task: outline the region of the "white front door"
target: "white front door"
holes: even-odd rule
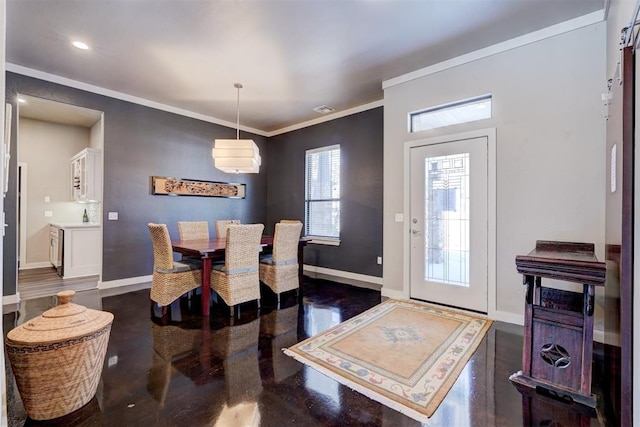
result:
[[[488,300],[488,136],[453,140],[410,148],[410,296],[417,299],[487,313]]]

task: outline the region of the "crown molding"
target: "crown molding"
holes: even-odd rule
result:
[[[290,126],[272,131],[266,134],[267,137],[271,137],[318,124],[334,120],[340,118],[366,111],[383,106],[385,101],[382,98],[381,100],[375,101],[345,110],[325,115],[325,116]]]
[[[156,109],[212,123],[236,129],[238,125],[234,122],[230,122],[209,116],[139,97],[93,85],[42,71],[7,62],[5,70],[27,76],[74,88],[141,105]],[[253,133],[262,136],[268,136],[267,133],[261,130],[244,126],[239,126],[242,131]]]
[[[382,87],[385,89],[417,79],[484,58],[533,43],[604,21],[605,17],[605,10],[603,9],[552,26],[481,49],[430,66],[393,78],[383,81]]]

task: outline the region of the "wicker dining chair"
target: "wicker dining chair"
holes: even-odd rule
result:
[[[279,223],[301,223],[301,221],[299,220],[291,220],[283,219],[279,221],[281,222]]]
[[[178,221],[178,227],[180,240],[198,240],[209,239],[208,221]]]
[[[218,239],[222,238],[226,238],[226,234],[228,226],[234,224],[241,224],[240,220],[234,219],[232,220],[219,220],[215,221],[216,232],[216,236]]]
[[[179,221],[178,224],[179,235],[181,241],[196,240],[204,240],[209,239],[208,221]],[[201,258],[197,256],[182,255],[181,260],[185,262],[201,262]]]
[[[299,283],[298,248],[302,226],[302,222],[296,221],[289,223],[285,223],[281,222],[276,224],[273,243],[273,251],[271,255],[264,256],[260,261],[260,280],[268,286],[277,296],[277,305],[280,306],[280,294],[287,291],[299,288]]]
[[[186,293],[200,286],[201,286],[201,276],[202,272],[199,263],[183,262],[177,262],[173,260],[173,254],[170,236],[165,224],[159,224],[149,223],[148,227],[152,238],[154,255],[154,263],[150,296],[151,300],[162,307],[162,315],[166,315],[166,307]]]
[[[230,316],[234,316],[234,306],[255,299],[260,309],[259,257],[261,236],[264,228],[264,224],[253,224],[245,225],[233,224],[228,227],[226,236],[225,263],[220,265],[215,265],[211,272],[211,286],[230,308]]]

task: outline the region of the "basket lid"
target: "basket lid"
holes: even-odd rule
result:
[[[7,342],[12,343],[25,343],[30,344],[37,343],[54,342],[87,335],[99,330],[111,323],[113,319],[113,314],[98,310],[89,309],[83,306],[71,302],[76,291],[69,290],[57,293],[59,304],[38,316],[11,330],[7,335]]]

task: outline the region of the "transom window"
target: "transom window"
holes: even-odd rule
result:
[[[442,105],[433,107],[415,112],[409,113],[409,132],[412,133],[447,126],[475,121],[492,117],[492,95],[488,95],[471,99]]]
[[[340,171],[341,167],[340,144],[305,151],[306,153],[305,225],[305,235],[320,240],[330,240],[337,241],[340,236]]]

